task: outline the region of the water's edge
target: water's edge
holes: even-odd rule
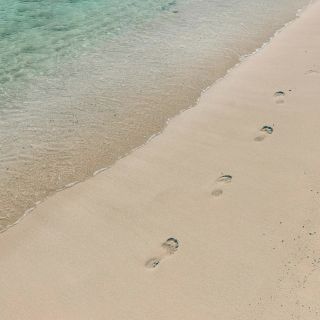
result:
[[[63,191],[74,186],[79,183],[83,183],[104,171],[109,169],[119,161],[134,152],[138,149],[142,148],[152,140],[156,137],[162,134],[166,129],[168,125],[171,121],[177,117],[182,113],[189,109],[197,106],[203,94],[215,87],[216,84],[223,80],[227,77],[231,76],[234,71],[244,63],[248,59],[252,56],[258,53],[271,43],[274,38],[291,24],[295,22],[303,13],[306,10],[316,1],[310,0],[310,2],[302,8],[297,11],[295,17],[290,21],[286,23],[280,28],[273,33],[264,43],[249,54],[245,54],[239,57],[238,61],[231,67],[225,71],[224,75],[215,80],[213,83],[201,91],[199,96],[196,101],[192,105],[186,106],[173,116],[168,118],[159,131],[146,138],[144,143],[136,147],[134,147],[124,154],[119,157],[113,162],[109,165],[101,168],[93,172],[92,175],[87,177],[83,180],[71,182],[67,184],[62,188],[56,190],[50,193],[44,198],[40,201],[38,201],[31,207],[24,211],[24,213],[15,221],[11,224],[5,226],[4,228],[0,229],[0,233],[2,233],[21,222],[24,218],[34,211],[40,203],[42,203],[59,192]]]

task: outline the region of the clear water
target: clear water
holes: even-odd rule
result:
[[[50,194],[72,182],[83,180],[99,168],[108,166],[162,128],[166,120],[194,103],[203,89],[225,74],[226,70],[235,64],[241,55],[252,52],[288,21],[293,19],[298,9],[306,5],[310,0],[99,0],[0,0],[0,230],[14,223],[29,208]]]

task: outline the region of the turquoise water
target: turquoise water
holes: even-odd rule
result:
[[[167,11],[174,7],[176,1],[168,0],[153,1],[149,0],[140,1],[128,0],[117,1],[95,0],[86,0],[56,1],[48,0],[34,1],[30,0],[14,1],[0,0],[0,56],[1,60],[0,77],[1,88],[3,91],[8,83],[17,81],[33,79],[34,75],[51,73],[55,68],[56,64],[66,57],[75,56],[87,49],[98,41],[103,41],[116,36],[131,28],[139,26],[163,11]]]
[[[167,119],[195,103],[202,90],[224,75],[228,69],[238,62],[240,57],[255,50],[287,22],[295,18],[297,10],[307,4],[309,0],[153,0],[56,0],[14,0],[8,1],[0,0],[0,216],[0,231],[19,219],[26,210],[56,191],[71,183],[83,180],[99,169],[108,166],[137,146],[141,145],[153,134],[161,130]]]

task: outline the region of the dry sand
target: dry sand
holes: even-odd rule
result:
[[[20,319],[43,320],[59,319],[158,320],[254,319],[265,320],[320,319],[320,59],[320,1],[306,9],[302,16],[283,30],[264,49],[247,59],[203,95],[198,105],[173,119],[163,133],[144,146],[118,162],[110,169],[84,182],[53,196],[40,205],[20,223],[0,236],[0,320]],[[167,245],[162,245],[168,238],[172,238]],[[263,126],[271,127],[260,131]]]

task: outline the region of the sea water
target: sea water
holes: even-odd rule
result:
[[[295,18],[297,10],[308,4],[309,0],[12,0],[0,0],[0,230],[4,230],[20,218],[26,210],[56,191],[71,183],[83,180],[99,169],[108,166],[134,148],[144,143],[151,135],[160,131],[168,118],[193,105],[203,89],[225,74],[228,69],[238,62],[240,57],[255,50],[287,22]]]

